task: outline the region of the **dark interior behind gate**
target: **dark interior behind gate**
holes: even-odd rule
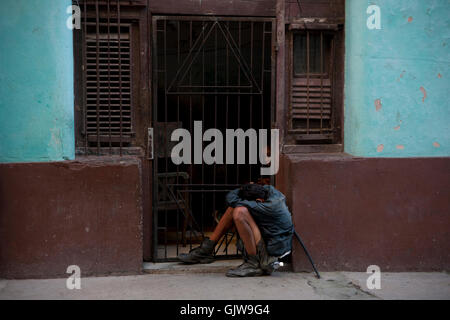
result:
[[[180,128],[188,129],[193,137],[194,121],[202,121],[203,132],[210,128],[217,128],[225,135],[225,129],[270,129],[272,118],[272,82],[273,69],[272,41],[273,25],[271,19],[260,18],[172,17],[153,17],[153,77],[154,93],[153,102],[155,141],[154,182],[154,257],[156,261],[169,261],[182,252],[186,252],[211,232],[226,207],[224,199],[225,194],[240,184],[260,179],[260,165],[203,164],[175,165],[170,158],[171,150],[176,143],[169,142],[173,130]],[[216,249],[216,255],[231,256],[237,253],[235,246],[236,236],[231,229]],[[265,176],[266,182],[271,181]]]

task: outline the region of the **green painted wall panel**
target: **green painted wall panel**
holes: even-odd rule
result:
[[[409,157],[450,156],[450,108],[448,95],[450,91],[450,24],[450,0],[379,0],[375,1],[357,0],[346,0],[346,63],[345,96],[345,151],[353,155],[371,157]],[[367,11],[368,5],[378,5],[381,13],[381,29],[368,30],[367,21],[370,15]]]
[[[66,12],[67,7],[72,4],[70,0],[1,0],[0,5],[0,132],[0,162],[18,162],[57,161],[67,159],[74,159],[74,143],[73,48],[72,31],[66,27],[66,21],[69,16]]]

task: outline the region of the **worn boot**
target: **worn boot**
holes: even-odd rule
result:
[[[178,256],[178,259],[184,263],[193,264],[199,263],[204,264],[212,263],[214,260],[214,251],[216,243],[217,242],[210,240],[207,236],[203,241],[199,247],[193,249],[187,254],[183,253]]]
[[[243,243],[242,239],[238,239],[237,244],[236,242],[236,247],[238,251],[242,253],[242,255],[244,262],[247,262],[248,260],[248,254]]]
[[[263,240],[259,240],[261,241],[257,244],[257,253],[259,260],[260,264],[260,268],[263,270],[264,274],[269,275],[275,270],[275,264],[278,260],[278,258],[276,257],[270,256],[267,251],[265,243]]]
[[[249,277],[260,276],[264,274],[263,270],[260,268],[259,263],[259,259],[257,255],[248,255],[247,260],[242,264],[239,267],[231,269],[226,273],[226,276],[231,277]]]
[[[249,256],[244,246],[242,239],[238,239],[238,240],[236,244],[237,251],[242,253],[243,263],[245,263],[249,260]],[[229,271],[237,270],[237,269],[241,268],[242,263],[241,265],[234,267],[229,269]]]

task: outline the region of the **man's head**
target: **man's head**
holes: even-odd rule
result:
[[[242,199],[252,201],[263,201],[267,200],[268,195],[268,191],[262,186],[258,184],[245,184],[240,188],[238,196]]]

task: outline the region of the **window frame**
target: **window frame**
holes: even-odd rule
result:
[[[130,112],[131,132],[122,134],[121,143],[116,137],[108,138],[100,138],[101,146],[94,145],[88,140],[97,140],[87,136],[85,130],[86,121],[85,116],[86,108],[85,97],[87,88],[86,83],[84,65],[85,49],[85,22],[91,23],[98,18],[101,24],[107,23],[109,17],[111,29],[117,22],[117,3],[111,4],[109,13],[105,3],[99,1],[99,9],[96,13],[95,2],[83,1],[81,5],[82,13],[82,28],[73,30],[74,64],[75,136],[76,157],[93,156],[110,156],[119,155],[142,156],[146,154],[147,134],[146,128],[151,121],[149,98],[149,65],[148,60],[151,54],[148,50],[149,42],[147,28],[147,18],[148,12],[145,6],[139,5],[137,1],[120,5],[121,9],[120,21],[121,25],[129,27],[130,45],[130,77]]]
[[[344,35],[343,24],[320,24],[292,23],[287,25],[286,36],[286,60],[287,74],[286,101],[287,123],[287,129],[285,137],[285,146],[282,151],[285,153],[343,152],[342,140],[343,136],[343,119],[344,75]],[[294,35],[306,32],[306,31],[317,32],[332,36],[332,43],[330,51],[330,66],[328,70],[331,87],[331,112],[332,132],[329,140],[315,140],[310,133],[312,139],[307,139],[306,135],[300,133],[294,129],[292,121],[292,94],[295,68],[294,63]],[[320,73],[318,74],[310,75],[310,79],[320,79]]]

